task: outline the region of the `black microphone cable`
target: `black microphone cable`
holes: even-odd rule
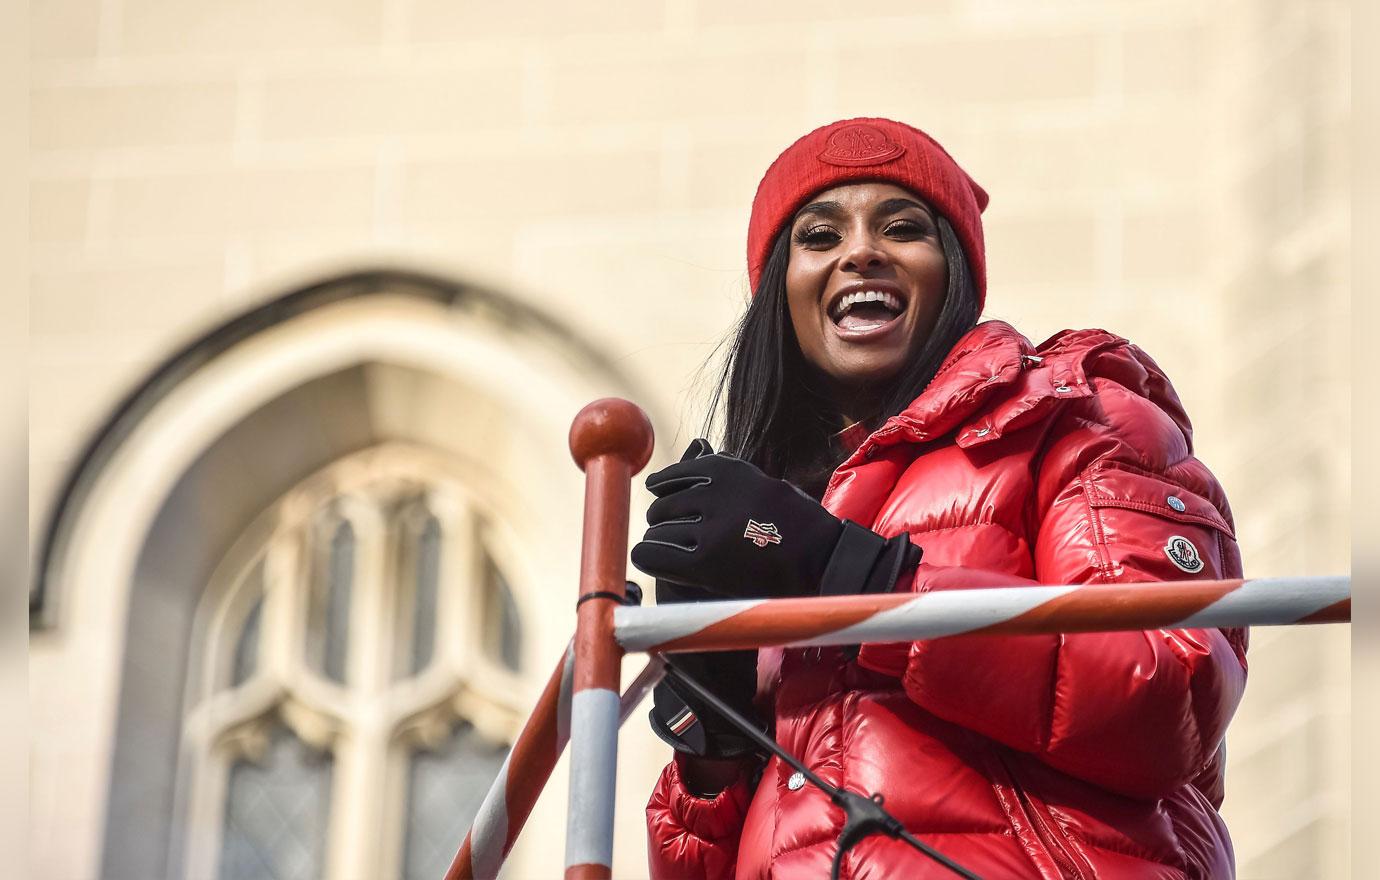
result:
[[[859,841],[870,835],[880,833],[906,842],[914,848],[966,880],[983,880],[980,876],[955,862],[916,838],[893,816],[883,808],[883,798],[880,792],[869,797],[831,785],[823,780],[742,715],[676,666],[668,655],[662,654],[660,658],[665,667],[667,676],[705,702],[758,745],[791,766],[808,781],[827,794],[845,812],[845,823],[838,840],[838,847],[831,866],[831,880],[838,880],[843,854]]]

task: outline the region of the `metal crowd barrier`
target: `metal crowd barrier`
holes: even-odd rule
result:
[[[605,880],[611,876],[618,727],[664,674],[659,653],[779,646],[813,646],[906,641],[964,634],[1020,634],[1341,623],[1350,621],[1350,576],[1274,578],[1119,585],[1027,586],[928,593],[712,602],[649,608],[623,606],[631,480],[649,461],[654,441],[650,422],[638,406],[608,397],[585,406],[573,422],[570,437],[571,454],[587,475],[576,634],[502,767],[446,875],[446,880],[496,877],[568,741],[572,753],[566,848],[565,880]],[[649,653],[650,662],[621,696],[618,692],[621,657],[629,651]]]

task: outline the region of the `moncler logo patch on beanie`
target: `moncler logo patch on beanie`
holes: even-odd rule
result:
[[[876,165],[895,159],[905,152],[905,148],[889,139],[884,132],[874,126],[862,122],[843,126],[830,134],[825,148],[819,155],[819,159],[828,164],[846,166]]]

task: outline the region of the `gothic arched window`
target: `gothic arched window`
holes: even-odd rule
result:
[[[429,456],[407,447],[383,446],[346,458],[308,480],[259,518],[220,565],[198,613],[198,657],[193,657],[184,752],[189,795],[188,876],[236,880],[367,876],[440,877],[491,781],[497,775],[519,723],[524,644],[511,545],[493,511]]]

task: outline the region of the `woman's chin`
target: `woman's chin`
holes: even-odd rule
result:
[[[889,381],[900,373],[906,362],[907,351],[902,346],[894,349],[875,346],[868,346],[829,353],[833,356],[824,371],[843,389],[874,390],[878,384]]]

